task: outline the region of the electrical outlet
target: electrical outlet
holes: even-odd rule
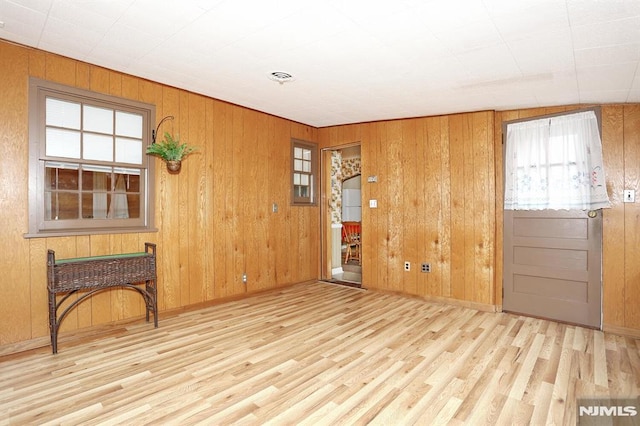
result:
[[[431,267],[429,263],[422,263],[421,266],[421,272],[426,273],[432,272],[431,271]]]
[[[246,284],[247,282],[247,274],[245,273],[243,273],[242,278],[242,282]]]
[[[404,263],[404,270],[406,271],[410,271],[410,262],[406,261]]]

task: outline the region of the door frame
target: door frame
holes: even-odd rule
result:
[[[321,257],[320,262],[320,270],[321,274],[320,279],[324,281],[328,281],[332,279],[332,272],[331,263],[332,255],[331,250],[332,234],[331,219],[329,209],[329,205],[331,198],[331,159],[330,155],[331,151],[335,151],[353,147],[360,147],[362,152],[362,145],[361,141],[355,141],[344,144],[322,148],[320,151],[320,197],[321,201],[320,206],[320,230],[321,234],[320,243],[320,253]],[[362,153],[360,159],[362,160]]]
[[[505,121],[501,119],[501,127],[502,135],[501,139],[502,147],[502,152],[500,157],[500,165],[502,168],[500,175],[502,180],[500,188],[496,188],[499,198],[496,207],[496,214],[501,214],[500,221],[503,225],[496,228],[499,233],[500,238],[496,240],[499,246],[496,254],[501,266],[496,276],[495,297],[497,312],[503,312],[504,291],[505,279],[505,235],[504,231],[505,223],[504,196],[506,177],[506,169],[505,165],[507,126],[511,124],[541,119],[563,116],[569,114],[591,111],[595,113],[601,138],[602,140],[602,111],[600,106],[593,106],[591,107],[582,107],[546,114],[529,116]],[[602,329],[603,323],[604,284],[602,275],[605,267],[601,267],[600,290],[601,294],[600,309],[601,318],[600,325],[600,329]],[[601,252],[601,266],[604,257],[604,252],[602,247]],[[601,217],[604,225],[604,218],[602,212],[600,212]]]

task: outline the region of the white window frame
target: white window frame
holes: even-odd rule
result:
[[[150,161],[145,152],[150,142],[155,114],[154,105],[67,86],[35,78],[29,78],[29,229],[24,238],[57,236],[156,231],[154,227],[154,161]],[[54,99],[110,109],[116,115],[121,112],[142,116],[142,137],[140,163],[111,161],[47,155],[45,150],[46,118],[46,99]],[[131,175],[139,175],[139,188],[137,192],[125,194],[138,196],[139,212],[138,217],[128,217],[126,208],[123,215],[113,214],[106,217],[96,217],[79,213],[77,218],[61,219],[47,213],[52,210],[45,208],[46,193],[51,194],[52,189],[46,189],[46,165],[57,171],[62,167],[69,169],[77,167],[89,170],[107,170],[107,174],[111,173],[112,188],[107,188],[112,204],[119,193],[115,177],[124,175],[129,170]],[[81,211],[85,193],[93,198],[97,192],[82,186],[83,173],[79,173],[78,187],[72,197],[77,193],[78,207]],[[79,132],[82,138],[92,132],[80,128]],[[114,147],[118,144],[119,137],[113,129]],[[91,211],[95,213],[95,205]]]

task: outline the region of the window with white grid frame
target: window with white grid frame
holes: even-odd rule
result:
[[[154,106],[60,85],[32,78],[30,90],[30,175],[29,236],[59,235],[89,233],[148,231],[152,228],[151,178],[153,162],[148,161],[145,151],[149,138],[152,118],[155,114]]]
[[[316,157],[317,145],[312,143],[293,139],[292,142],[292,196],[293,204],[307,205],[311,204],[315,204],[315,193]]]

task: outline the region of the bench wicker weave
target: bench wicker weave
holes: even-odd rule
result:
[[[53,353],[57,353],[57,340],[60,324],[67,314],[77,305],[95,293],[114,287],[125,287],[136,291],[143,297],[146,308],[146,319],[147,323],[151,312],[154,317],[154,327],[158,326],[156,279],[156,245],[151,243],[145,243],[145,252],[91,257],[55,260],[55,251],[48,249],[47,269],[49,312],[49,323],[52,349]],[[61,307],[70,297],[79,292],[83,293],[68,304],[61,313],[57,313]],[[57,301],[57,295],[64,295]]]

